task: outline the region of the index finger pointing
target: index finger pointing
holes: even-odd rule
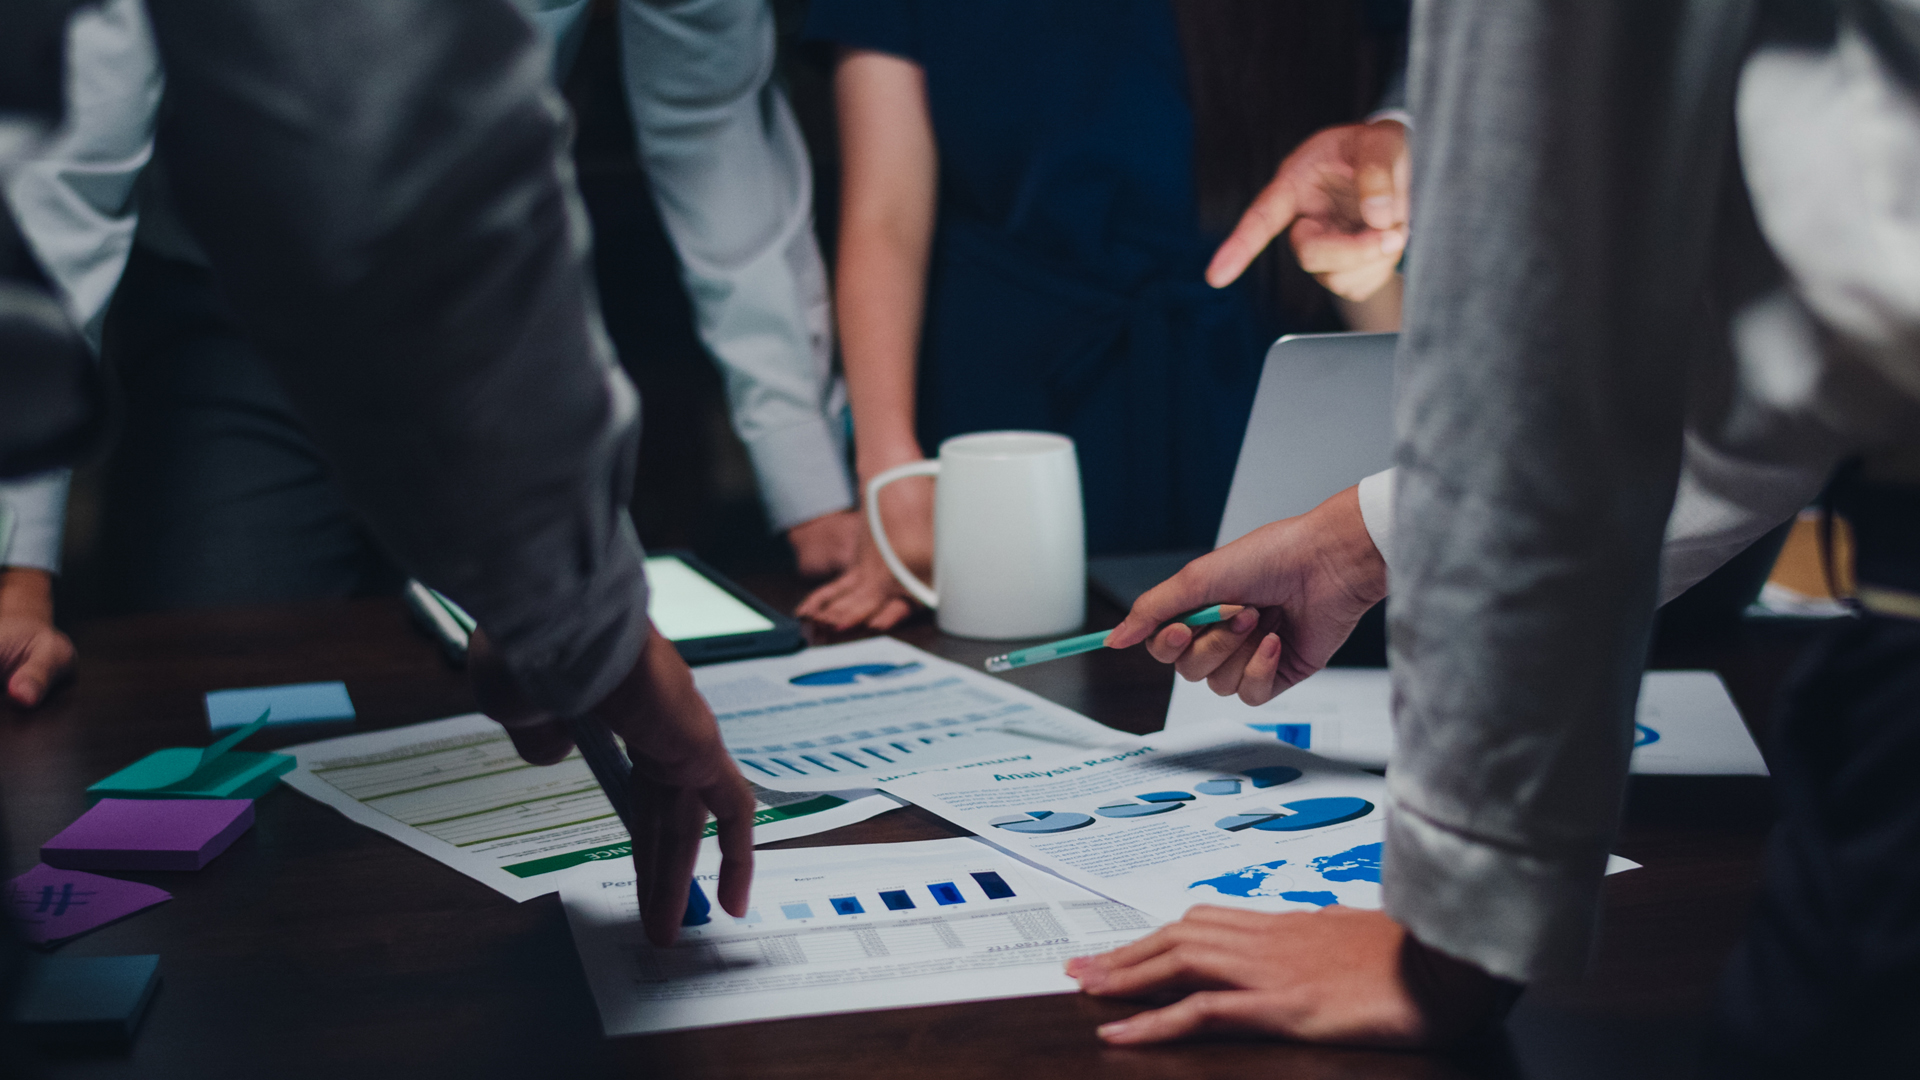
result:
[[[1297,201],[1291,186],[1276,179],[1259,194],[1240,219],[1233,231],[1216,252],[1207,269],[1205,278],[1214,288],[1222,288],[1236,280],[1268,244],[1292,223],[1297,214]]]

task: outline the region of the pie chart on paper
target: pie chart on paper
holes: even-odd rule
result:
[[[1060,833],[1085,827],[1094,823],[1094,818],[1084,814],[1068,812],[1055,812],[1042,810],[996,817],[990,820],[989,824],[1013,832],[1027,834],[1045,834]]]
[[[1270,811],[1263,808],[1255,808],[1222,818],[1215,822],[1216,827],[1226,831],[1235,832],[1251,829],[1261,831],[1302,831],[1341,823],[1362,817],[1375,808],[1369,800],[1353,797],[1327,797],[1301,800],[1284,804],[1281,811]]]

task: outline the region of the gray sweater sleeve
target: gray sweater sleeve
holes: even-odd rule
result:
[[[1685,351],[1724,152],[1745,5],[1671,0],[1593,4],[1436,0],[1420,6],[1414,33],[1413,104],[1421,122],[1413,189],[1416,229],[1398,371],[1390,639],[1397,746],[1391,769],[1385,886],[1388,910],[1424,942],[1515,980],[1577,972],[1585,962],[1630,751],[1632,714],[1656,594],[1661,541],[1679,473],[1687,375]]]
[[[220,287],[332,464],[346,496],[404,567],[468,607],[498,645],[522,689],[543,706],[570,714],[605,696],[631,666],[646,638],[646,594],[640,549],[625,511],[638,435],[638,396],[612,361],[587,276],[588,230],[566,157],[567,121],[531,26],[502,0],[157,0],[150,7],[169,83],[160,136],[182,218],[208,251]]]

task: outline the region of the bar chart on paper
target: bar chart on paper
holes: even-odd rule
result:
[[[612,868],[582,867],[562,880],[561,895],[609,1035],[669,1030],[759,1019],[1072,990],[1059,965],[1068,957],[1112,947],[1149,930],[1152,924],[1142,913],[1020,864],[976,840],[965,838],[902,844],[757,852],[752,909],[743,918],[717,917],[711,924],[686,931],[673,948],[653,948],[641,936],[631,875],[595,873]],[[707,851],[697,871],[704,877],[717,870],[717,853]]]
[[[980,761],[1056,752],[1061,747],[1095,747],[1131,740],[1127,736],[1001,680],[941,659],[892,639],[877,638],[774,657],[695,668],[696,683],[714,709],[726,744],[748,779],[775,790],[812,791],[874,786],[889,778]]]

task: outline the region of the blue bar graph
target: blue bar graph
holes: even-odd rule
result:
[[[809,903],[801,902],[802,903],[786,904],[781,907],[783,914],[787,919],[808,919],[814,917]]]
[[[836,913],[842,915],[859,914],[864,913],[864,908],[856,897],[836,897],[829,900]]]
[[[883,891],[879,894],[887,909],[896,911],[914,909],[916,906],[906,890]]]
[[[965,899],[956,885],[951,882],[929,884],[928,889],[938,904],[942,906],[947,906],[965,903]]]
[[[1014,897],[1015,893],[998,872],[975,872],[970,875],[982,888],[988,899],[1002,899]]]

